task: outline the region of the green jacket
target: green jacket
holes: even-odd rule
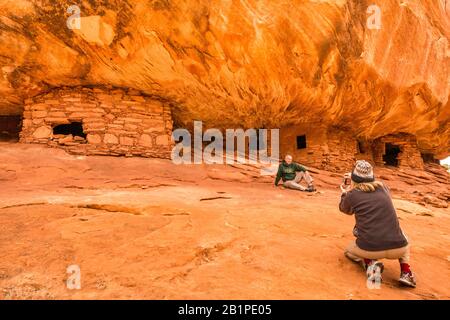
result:
[[[303,172],[307,171],[307,168],[301,165],[294,162],[288,165],[284,160],[283,161],[279,166],[275,181],[275,185],[279,185],[278,184],[281,178],[282,179],[284,183],[285,181],[294,180],[296,176],[296,172],[303,171]]]

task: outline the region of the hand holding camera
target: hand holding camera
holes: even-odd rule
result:
[[[351,183],[351,173],[345,173],[343,177],[343,182],[340,186],[342,192],[344,193],[349,191]]]

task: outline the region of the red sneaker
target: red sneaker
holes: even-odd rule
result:
[[[416,287],[416,282],[414,274],[411,272],[401,272],[400,278],[399,281],[402,285],[414,288]]]

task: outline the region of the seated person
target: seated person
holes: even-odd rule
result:
[[[275,186],[278,186],[280,179],[282,179],[284,187],[291,189],[303,191],[312,192],[316,190],[313,185],[313,179],[305,167],[292,161],[293,160],[291,155],[286,155],[285,159],[279,166],[275,181]],[[304,179],[308,185],[306,188],[299,183]]]

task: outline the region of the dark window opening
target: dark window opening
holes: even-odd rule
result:
[[[68,135],[77,136],[81,137],[86,138],[86,135],[83,130],[82,123],[78,122],[73,122],[69,124],[66,124],[58,125],[53,128],[53,134],[58,135],[56,134],[64,135]]]
[[[365,144],[361,141],[357,141],[357,152],[362,154],[366,153],[366,151]]]
[[[18,141],[19,139],[19,134],[21,129],[22,123],[22,117],[20,116],[0,116],[0,141]]]
[[[386,143],[385,148],[385,153],[383,157],[383,160],[386,165],[391,166],[398,166],[399,162],[398,160],[398,156],[401,151],[399,146],[390,143]]]
[[[307,146],[306,139],[306,135],[300,135],[302,136],[297,136],[296,140],[297,144],[297,149],[305,149]]]
[[[433,154],[429,153],[421,153],[422,158],[425,163],[435,163],[439,164],[439,160],[435,159]]]

